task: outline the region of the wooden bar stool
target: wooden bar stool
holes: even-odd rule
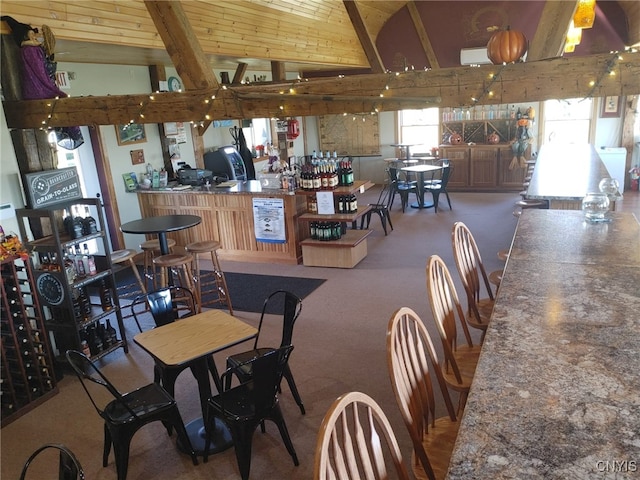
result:
[[[193,256],[189,254],[168,254],[155,257],[153,260],[154,265],[160,268],[160,282],[159,289],[168,286],[168,278],[167,271],[169,268],[173,268],[177,270],[177,276],[180,280],[181,286],[190,290],[193,291],[193,284],[191,274],[191,267],[193,260]]]
[[[154,257],[160,254],[160,246],[158,238],[144,242],[139,245],[144,254],[144,274],[146,278],[146,281],[150,281],[152,286],[152,290],[156,290],[157,286],[155,276],[155,270],[153,266]],[[171,253],[173,248],[176,244],[176,241],[172,239],[167,239],[167,243]]]
[[[232,305],[224,273],[219,264],[216,251],[221,247],[220,243],[216,241],[202,241],[200,242],[194,242],[189,244],[185,247],[186,251],[193,255],[194,260],[193,267],[193,276],[195,283],[195,293],[199,312],[204,304],[218,304],[226,305],[231,315],[233,315]],[[203,303],[202,297],[203,287],[201,279],[201,272],[199,262],[199,254],[210,252],[214,277],[215,289],[218,297]]]
[[[132,270],[140,287],[142,293],[147,293],[146,286],[142,279],[140,275],[137,267],[133,259],[139,253],[132,249],[123,249],[112,252],[110,256],[112,264],[123,264],[128,263]]]

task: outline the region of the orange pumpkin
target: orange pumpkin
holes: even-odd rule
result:
[[[499,143],[500,139],[497,133],[496,132],[492,132],[487,138],[487,142],[490,144],[494,144],[494,145]]]
[[[507,28],[507,30],[495,32],[491,37],[487,45],[487,55],[493,64],[499,65],[505,63],[514,63],[520,60],[527,50],[527,40],[522,32]]]
[[[449,138],[449,143],[453,145],[457,145],[462,143],[462,137],[461,135],[457,133],[453,133]]]

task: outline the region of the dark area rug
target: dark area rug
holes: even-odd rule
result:
[[[225,276],[232,304],[234,310],[249,312],[261,312],[264,301],[272,292],[280,289],[290,291],[303,299],[324,283],[326,279],[320,279],[300,277],[292,277],[226,272]],[[116,272],[116,280],[118,295],[121,300],[132,300],[142,293],[131,269],[127,268]],[[213,279],[213,272],[208,271],[201,274],[205,303],[208,297],[216,295]],[[282,306],[274,305],[273,310],[266,313],[281,313]],[[140,274],[144,278],[141,267],[139,268]]]

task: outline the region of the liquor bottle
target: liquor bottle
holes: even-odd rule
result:
[[[83,308],[80,299],[80,294],[79,289],[73,287],[72,292],[72,299],[73,311],[74,317],[78,319],[83,318],[84,314]]]
[[[328,167],[326,163],[320,167],[321,169],[320,179],[321,181],[320,189],[323,190],[328,190],[329,188],[329,180]]]
[[[83,224],[83,234],[88,235],[97,233],[97,224],[96,220],[92,217],[90,213],[89,206],[85,206],[85,215],[82,220]]]
[[[82,261],[85,269],[85,273],[90,276],[96,275],[97,270],[94,257],[90,253],[88,248],[88,244],[84,243],[83,246],[83,252]]]
[[[80,304],[82,308],[82,312],[84,320],[90,319],[92,315],[92,308],[89,297],[86,291],[85,287],[78,287]]]
[[[65,231],[69,237],[74,238],[73,235],[74,230],[73,227],[73,219],[68,210],[64,208],[63,213],[63,226]]]
[[[117,333],[115,329],[111,324],[109,319],[107,319],[106,324],[106,332],[110,339],[110,344],[113,345],[117,343],[118,341],[117,337]]]
[[[318,167],[314,167],[312,180],[313,178],[313,188],[311,188],[315,191],[317,191],[321,189],[321,178],[318,169]]]
[[[71,237],[74,239],[81,238],[83,235],[83,228],[84,230],[83,220],[80,216],[77,210],[77,207],[74,207],[75,211],[73,215],[73,229]]]
[[[111,343],[111,339],[105,327],[102,323],[98,323],[96,326],[96,330],[97,334],[100,338],[103,344],[103,348],[106,349],[110,348]]]
[[[72,284],[75,280],[76,276],[76,271],[75,264],[73,258],[73,252],[71,248],[69,248],[69,251],[65,253],[63,260],[65,274],[68,284]]]
[[[356,213],[358,209],[357,198],[358,197],[354,194],[351,194],[349,198],[350,209],[350,213]]]
[[[101,306],[103,311],[109,311],[113,309],[113,303],[110,289],[108,288],[104,279],[100,283],[100,296]]]
[[[83,354],[89,358],[91,358],[91,351],[87,340],[85,339],[84,338],[81,342],[81,349]]]
[[[84,278],[87,274],[80,249],[79,245],[75,245],[75,252],[74,259],[77,276],[80,278]]]

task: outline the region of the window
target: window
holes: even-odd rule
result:
[[[590,142],[591,125],[593,113],[593,102],[591,98],[579,99],[549,100],[544,102],[544,138],[543,143],[580,143],[585,144]]]
[[[400,140],[399,138],[399,143],[412,145],[411,150],[412,155],[421,153],[425,154],[429,153],[432,148],[439,146],[439,122],[440,114],[438,108],[428,108],[419,110],[401,110],[398,115]]]

